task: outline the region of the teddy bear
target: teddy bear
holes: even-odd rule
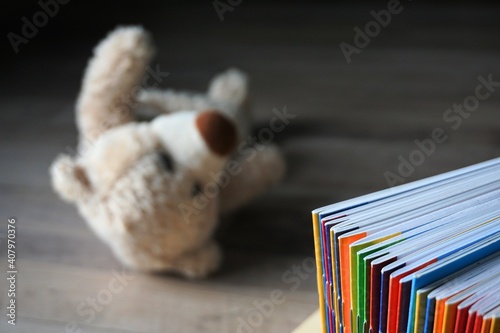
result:
[[[60,154],[50,167],[52,186],[63,200],[73,203],[96,235],[109,246],[116,257],[128,268],[148,272],[170,272],[190,278],[202,278],[217,270],[221,262],[221,250],[213,237],[220,215],[237,208],[253,199],[281,179],[286,168],[283,157],[276,145],[250,144],[246,139],[250,132],[251,116],[248,100],[248,79],[244,73],[236,69],[230,69],[212,78],[206,94],[171,90],[145,89],[142,84],[148,79],[146,70],[154,52],[149,34],[140,26],[117,27],[99,43],[88,63],[76,105],[76,121],[79,134],[79,143],[76,155]]]

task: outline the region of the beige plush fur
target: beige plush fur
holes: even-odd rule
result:
[[[247,101],[247,79],[243,73],[234,69],[226,71],[213,79],[206,94],[141,89],[141,83],[153,51],[148,35],[141,27],[125,27],[114,30],[96,48],[85,74],[76,110],[77,121],[80,137],[79,152],[77,156],[60,155],[54,162],[50,171],[54,189],[66,201],[73,202],[93,230],[125,265],[142,271],[173,271],[192,278],[204,277],[219,267],[221,256],[219,248],[212,238],[220,213],[241,206],[278,181],[284,172],[284,162],[276,146],[247,147],[244,141],[249,129],[250,116]],[[159,114],[149,122],[136,122],[136,112],[141,106],[152,107]],[[245,150],[236,149],[244,143]]]

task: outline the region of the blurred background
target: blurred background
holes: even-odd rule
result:
[[[8,217],[17,217],[18,321],[15,328],[0,318],[0,332],[289,332],[317,308],[316,279],[310,265],[313,249],[310,211],[320,206],[500,156],[500,82],[500,5],[486,2],[463,2],[437,3],[419,1],[327,2],[286,2],[222,0],[189,3],[180,1],[114,1],[43,0],[8,2],[0,14],[4,34],[0,83],[0,202],[2,221],[1,235],[5,236]],[[169,276],[151,276],[128,272],[129,281],[117,278],[123,268],[87,227],[74,207],[61,202],[51,190],[47,170],[56,155],[76,146],[77,135],[74,120],[74,105],[85,66],[94,46],[116,25],[141,24],[152,33],[158,52],[152,63],[170,75],[159,84],[163,88],[204,91],[212,76],[229,67],[237,67],[249,73],[256,131],[268,125],[275,108],[297,116],[273,140],[283,149],[288,163],[288,173],[282,184],[235,213],[225,217],[217,236],[227,253],[222,271],[206,281],[192,282]],[[436,130],[442,129],[445,142],[434,142],[433,152],[424,155],[417,142],[429,142]],[[0,280],[0,306],[6,306],[8,286],[5,279]],[[122,292],[110,293],[108,285],[117,279],[123,282]],[[1,239],[1,269],[7,271],[5,242]],[[269,303],[274,289],[283,293],[282,302]],[[34,32],[24,27],[27,22],[39,22]],[[489,95],[481,100],[476,98],[478,84],[480,93]],[[409,165],[403,174],[401,164]]]

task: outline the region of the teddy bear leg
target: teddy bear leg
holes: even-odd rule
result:
[[[237,208],[259,195],[272,185],[276,183],[283,177],[285,170],[285,162],[278,148],[274,145],[256,145],[256,146],[245,150],[245,154],[236,159],[230,160],[227,165],[228,180],[221,184],[220,199],[220,207],[222,214]]]
[[[169,90],[149,89],[140,91],[138,97],[139,105],[144,108],[147,108],[149,113],[155,115],[166,114],[184,110],[201,110],[216,107],[215,103],[210,100],[206,95],[181,91]],[[139,110],[140,113],[143,110]]]
[[[248,134],[252,121],[252,117],[248,93],[248,76],[243,72],[234,68],[230,68],[216,75],[211,81],[207,93],[211,100],[216,101],[226,106],[221,108],[221,110],[224,114],[234,121],[238,130],[240,140],[243,140]]]
[[[187,277],[193,279],[205,277],[219,268],[222,256],[219,246],[213,241],[209,241],[206,245],[195,251],[184,254],[177,259],[174,265],[173,270],[178,272]]]
[[[214,77],[209,84],[208,95],[211,99],[236,106],[239,109],[247,103],[248,95],[248,79],[246,73],[234,68],[230,68]]]
[[[146,66],[153,55],[153,48],[148,34],[142,27],[119,27],[112,32],[95,48],[93,57],[89,62],[85,74],[76,107],[77,123],[80,134],[80,140],[93,142],[104,132],[110,128],[125,124],[134,120],[132,109],[135,102],[135,92],[139,88]]]

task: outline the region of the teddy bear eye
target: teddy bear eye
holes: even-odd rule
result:
[[[201,186],[199,182],[195,182],[193,186],[191,192],[191,194],[194,198],[194,196],[198,196],[202,191],[202,190]]]
[[[175,169],[174,168],[173,162],[171,156],[165,153],[159,153],[159,158],[162,165],[166,171],[171,172]]]

